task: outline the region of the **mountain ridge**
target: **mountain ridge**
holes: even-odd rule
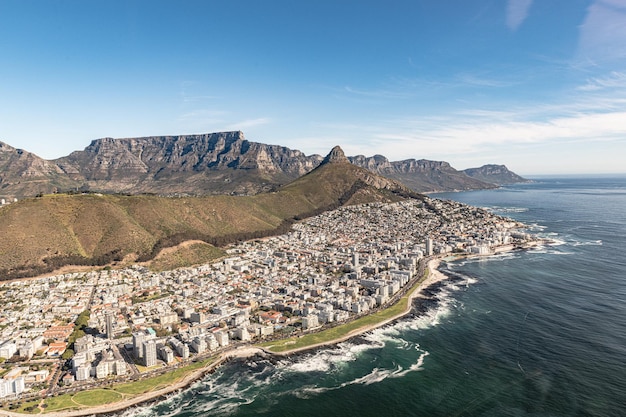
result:
[[[0,142],[0,196],[21,198],[56,192],[79,191],[137,194],[147,193],[170,196],[226,194],[239,195],[252,195],[273,190],[309,172],[322,163],[324,158],[316,154],[310,155],[279,145],[270,145],[246,140],[241,131],[187,135],[153,136],[137,138],[105,138],[93,140],[85,149],[54,160],[45,160],[35,155]],[[493,188],[500,184],[489,180],[489,172],[481,171],[481,176],[472,177],[467,171],[456,171],[448,162],[410,159],[392,162],[382,155],[370,157],[360,155],[346,158],[352,163],[384,176],[402,182],[416,192],[429,192]]]

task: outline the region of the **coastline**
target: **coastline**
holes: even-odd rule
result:
[[[448,279],[449,278],[437,269],[441,261],[441,258],[433,258],[427,263],[428,275],[417,286],[413,291],[408,294],[407,305],[403,311],[389,318],[377,323],[360,327],[340,337],[327,341],[298,348],[291,349],[280,352],[273,352],[267,349],[262,350],[267,354],[277,356],[287,356],[304,352],[326,346],[331,346],[342,342],[393,322],[405,316],[411,312],[412,308],[412,303],[415,298],[423,296],[422,290],[437,282]]]
[[[72,410],[64,410],[37,414],[55,417],[105,416],[123,411],[139,405],[153,403],[165,399],[168,395],[187,388],[229,360],[237,358],[246,358],[259,355],[283,357],[337,344],[380,327],[387,325],[405,316],[411,312],[414,298],[424,297],[421,291],[435,283],[447,280],[449,277],[438,270],[443,257],[433,257],[427,263],[427,273],[425,278],[418,282],[413,290],[407,294],[406,306],[400,313],[374,324],[359,327],[338,338],[311,345],[279,352],[273,352],[268,349],[253,345],[239,347],[222,352],[217,359],[206,366],[191,372],[175,383],[160,389],[139,394],[135,397],[122,400],[103,405]],[[493,253],[479,256],[489,256],[519,249],[523,250],[542,243],[541,239],[523,247],[511,245],[505,245],[495,248]],[[0,417],[21,417],[35,414],[31,414],[0,410]],[[475,256],[460,255],[458,258]]]

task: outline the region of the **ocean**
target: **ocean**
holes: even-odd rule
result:
[[[434,300],[417,304],[412,315],[387,326],[332,347],[277,360],[253,359],[230,362],[203,380],[157,404],[142,406],[122,412],[121,416],[467,416],[626,416],[626,188],[626,177],[536,178],[533,183],[508,186],[493,190],[434,195],[489,209],[528,224],[530,231],[555,242],[526,251],[516,251],[490,257],[443,262],[440,269],[451,278],[429,290]]]

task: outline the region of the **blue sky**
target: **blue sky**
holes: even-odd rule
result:
[[[248,140],[285,146],[309,153],[325,154],[337,144],[349,155],[384,155],[393,160],[412,158],[449,161],[457,170],[498,162],[521,174],[613,173],[626,172],[626,0],[357,0],[273,1],[269,0],[175,1],[62,1],[0,0],[0,140],[51,160],[87,146],[92,139],[242,130]]]

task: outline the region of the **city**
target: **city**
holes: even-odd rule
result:
[[[533,238],[522,231],[524,225],[475,207],[425,197],[422,201],[412,200],[389,204],[375,203],[341,208],[297,223],[288,234],[245,242],[228,247],[227,256],[214,263],[157,273],[138,265],[120,270],[108,268],[5,283],[0,286],[0,299],[5,307],[0,314],[0,359],[3,363],[0,396],[3,402],[52,395],[73,390],[148,377],[225,350],[232,346],[288,337],[345,322],[385,307],[414,279],[421,259],[435,255],[488,255],[498,248],[522,245]]]

